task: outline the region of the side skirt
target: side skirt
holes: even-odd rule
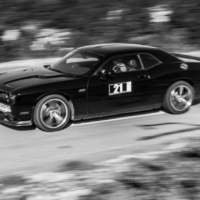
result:
[[[161,104],[157,104],[152,107],[153,106],[146,106],[138,108],[136,108],[128,110],[127,109],[123,110],[108,112],[98,113],[85,115],[83,116],[78,116],[71,120],[73,120],[74,121],[86,119],[99,118],[105,117],[118,115],[123,114],[133,113],[138,112],[148,111],[158,109],[160,109],[162,105]]]

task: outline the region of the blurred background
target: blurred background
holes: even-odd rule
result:
[[[200,11],[199,13],[200,4],[200,0],[170,0],[166,1],[162,0],[102,0],[98,1],[92,0],[1,0],[0,9],[0,62],[22,59],[53,57],[61,57],[74,48],[85,45],[114,42],[118,42],[133,43],[151,45],[170,51],[188,52],[200,49],[199,40],[200,42]]]

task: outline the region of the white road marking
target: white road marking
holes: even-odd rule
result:
[[[158,115],[165,114],[165,112],[161,111],[160,111],[156,113],[143,114],[135,116],[124,117],[113,119],[101,120],[94,122],[84,122],[76,124],[72,124],[71,126],[83,126],[93,124],[104,123],[106,122],[117,121],[125,119],[132,119],[137,118],[148,117]]]

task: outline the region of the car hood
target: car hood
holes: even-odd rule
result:
[[[75,79],[72,77],[68,77],[62,73],[46,69],[47,68],[41,67],[36,67],[34,68],[26,68],[13,70],[5,72],[0,72],[0,90],[7,91],[5,92],[10,92],[19,88],[41,84],[50,82],[57,81],[57,79]]]

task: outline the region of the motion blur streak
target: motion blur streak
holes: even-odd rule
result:
[[[172,51],[189,51],[198,49],[200,28],[199,23],[200,14],[199,10],[200,4],[199,0],[192,0],[188,1],[178,0],[171,0],[167,1],[161,0],[123,0],[125,1],[117,0],[102,0],[100,1],[86,0],[8,0],[1,0],[0,9],[0,62],[19,59],[53,57],[59,57],[64,55],[68,52],[77,47],[91,44],[119,42],[130,43],[137,43],[156,46]]]

